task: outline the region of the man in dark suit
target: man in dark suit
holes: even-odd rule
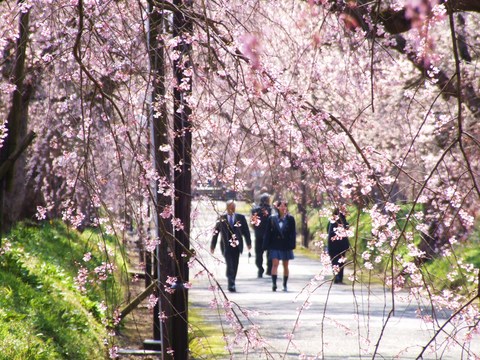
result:
[[[220,247],[226,263],[226,274],[228,281],[228,289],[231,293],[236,291],[235,284],[239,261],[239,257],[243,250],[243,238],[244,238],[249,251],[251,248],[251,240],[249,228],[245,216],[237,213],[235,213],[236,206],[234,200],[229,200],[226,205],[226,213],[219,218],[216,224],[214,234],[212,238],[210,249],[213,255],[216,246],[219,233],[221,237]]]

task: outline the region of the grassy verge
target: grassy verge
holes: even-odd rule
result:
[[[91,274],[105,262],[105,250],[108,240],[91,231],[80,233],[72,230],[59,222],[36,224],[20,224],[10,232],[7,238],[2,239],[2,247],[0,254],[0,360],[53,359],[85,360],[106,358],[107,353],[103,341],[107,336],[103,323],[106,318],[101,301],[107,297],[106,303],[113,303],[118,296],[109,280],[102,282],[92,282],[85,285],[89,288],[88,295],[78,290],[75,281],[80,264]],[[91,253],[91,258],[87,263],[82,259],[85,253]]]
[[[225,343],[221,329],[217,324],[207,322],[203,313],[202,309],[189,307],[189,321],[191,329],[189,335],[189,346],[192,360],[222,358],[226,358],[228,354],[225,348]]]

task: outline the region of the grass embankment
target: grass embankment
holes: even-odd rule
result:
[[[96,360],[108,358],[108,350],[104,344],[104,339],[108,337],[104,324],[106,317],[102,304],[107,295],[107,303],[116,303],[122,290],[117,283],[113,284],[112,279],[105,282],[87,284],[88,292],[83,293],[77,289],[75,281],[80,265],[88,269],[91,275],[93,269],[102,266],[107,255],[104,249],[113,246],[113,241],[89,229],[81,233],[71,229],[59,222],[36,224],[20,224],[1,240],[0,254],[0,360],[53,360],[57,359],[80,360]],[[226,352],[221,330],[214,324],[209,324],[203,317],[200,309],[189,309],[189,318],[191,329],[189,337],[192,359],[210,359],[224,356]],[[82,259],[86,253],[91,253],[91,259],[87,262]]]
[[[20,224],[3,240],[0,256],[0,360],[53,359],[83,360],[107,358],[108,353],[103,342],[107,336],[104,325],[105,315],[100,302],[107,298],[107,304],[117,297],[109,280],[87,285],[89,291],[84,294],[77,289],[74,278],[78,275],[79,263],[93,275],[95,267],[102,266],[106,256],[105,248],[109,246],[104,238],[91,231],[86,231],[81,234],[68,228],[59,222],[36,224]],[[87,261],[82,260],[84,254],[91,252],[91,259]]]

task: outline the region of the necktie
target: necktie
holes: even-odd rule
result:
[[[229,215],[229,223],[232,228],[234,226],[233,215]]]

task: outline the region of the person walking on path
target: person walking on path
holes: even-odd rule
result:
[[[283,291],[287,291],[287,283],[289,275],[289,261],[295,258],[293,251],[296,247],[296,227],[294,217],[288,214],[287,202],[280,200],[275,203],[275,206],[278,212],[278,215],[271,215],[268,219],[263,244],[263,248],[268,251],[269,257],[272,261],[272,291],[277,291],[277,280],[279,263],[282,259],[283,271]]]
[[[335,277],[333,282],[336,284],[343,284],[344,266],[345,254],[350,247],[349,240],[345,233],[349,226],[344,214],[337,208],[335,208],[332,213],[333,217],[330,221],[327,228],[328,236],[327,245],[328,251],[332,264],[333,272]]]
[[[255,238],[255,263],[258,270],[257,275],[258,279],[263,277],[264,269],[263,265],[264,257],[263,240],[267,224],[267,221],[272,212],[272,209],[270,205],[270,195],[267,193],[263,193],[260,197],[260,203],[252,208],[251,213],[251,222],[254,228]],[[266,275],[271,275],[272,261],[268,259],[268,252],[267,255],[267,264]]]
[[[214,233],[211,242],[210,250],[213,255],[216,246],[219,233],[221,237],[220,247],[226,263],[226,276],[228,280],[228,290],[231,292],[236,292],[235,281],[237,273],[240,255],[243,251],[243,238],[244,238],[249,251],[251,248],[251,240],[249,228],[245,216],[237,213],[235,213],[236,207],[234,200],[229,200],[226,204],[226,213],[220,216],[216,224]]]

